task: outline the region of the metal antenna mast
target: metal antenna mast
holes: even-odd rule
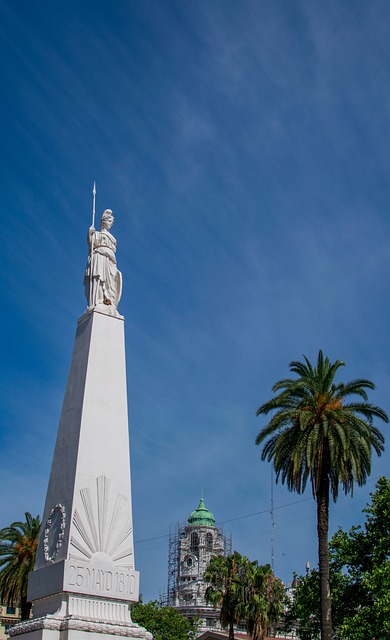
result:
[[[275,528],[274,511],[274,473],[273,466],[271,463],[271,503],[270,507],[271,529],[271,565],[272,573],[274,573],[274,532]]]

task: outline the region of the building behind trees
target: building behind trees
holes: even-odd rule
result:
[[[217,526],[213,514],[206,508],[203,498],[201,498],[198,508],[190,514],[185,524],[177,524],[174,532],[170,534],[169,543],[168,576],[168,590],[167,595],[163,597],[164,603],[175,608],[188,619],[199,618],[199,631],[206,629],[220,629],[220,609],[206,603],[205,596],[207,585],[204,580],[204,573],[212,557],[231,553],[231,539],[228,544],[223,529]]]

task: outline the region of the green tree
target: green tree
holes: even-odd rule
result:
[[[213,557],[203,577],[209,584],[206,590],[206,600],[221,608],[220,618],[222,627],[229,627],[229,639],[234,640],[234,626],[240,623],[244,624],[249,634],[253,640],[263,640],[270,625],[277,621],[283,613],[286,599],[282,582],[274,576],[269,565],[258,565],[257,561],[252,561],[235,551],[232,555]]]
[[[300,640],[317,640],[320,632],[320,615],[319,596],[320,592],[319,585],[319,574],[317,570],[313,570],[306,576],[295,577],[295,587],[294,598],[287,610],[285,618],[285,627],[287,632],[290,632],[294,627],[298,627],[298,633]],[[334,592],[332,588],[332,599]]]
[[[340,529],[335,533],[330,542],[330,579],[332,599],[333,619],[338,638],[348,640],[384,640],[390,638],[390,480],[383,477],[377,482],[371,503],[362,511],[368,515],[363,527],[352,527],[348,533]],[[287,631],[297,622],[299,626],[299,635],[302,640],[317,640],[320,628],[319,585],[319,570],[314,570],[307,576],[299,578],[294,600],[287,614]]]
[[[263,640],[267,633],[268,628],[279,620],[284,612],[286,601],[284,586],[280,579],[275,577],[271,569],[270,565],[258,565],[257,562],[248,562],[247,564],[244,588],[244,599],[245,603],[243,611],[243,617],[247,631],[253,640]]]
[[[214,605],[214,607],[221,606],[220,617],[221,624],[223,628],[229,628],[229,640],[234,640],[234,626],[240,622],[243,610],[243,593],[242,588],[247,559],[242,556],[236,550],[232,555],[226,556],[215,556],[210,562],[204,574],[204,579],[209,585],[206,590],[205,595],[206,601]]]
[[[158,601],[151,601],[145,604],[141,602],[133,605],[131,609],[131,614],[132,620],[148,630],[153,636],[154,640],[194,640],[197,628],[197,620],[189,621],[174,608],[162,606]]]
[[[331,552],[335,569],[344,573],[348,579],[348,589],[344,596],[344,601],[355,604],[351,612],[345,616],[340,626],[340,637],[352,640],[365,640],[368,636],[373,640],[381,640],[390,637],[390,480],[382,477],[378,481],[371,502],[363,511],[367,516],[363,527],[352,527],[348,534],[340,530],[333,536],[331,543]]]
[[[333,364],[320,350],[315,368],[305,356],[303,362],[295,361],[290,364],[290,370],[298,376],[294,379],[289,378],[278,381],[271,390],[277,395],[257,409],[257,415],[272,413],[271,420],[259,433],[256,439],[257,446],[266,440],[262,453],[262,460],[273,461],[277,479],[281,478],[290,491],[303,492],[309,478],[317,507],[317,526],[320,582],[321,640],[332,640],[331,600],[329,578],[328,530],[329,526],[329,501],[330,493],[336,502],[340,483],[346,494],[353,491],[354,484],[363,485],[371,470],[372,448],[379,456],[384,449],[384,436],[373,423],[375,417],[388,423],[388,417],[384,410],[368,402],[367,389],[372,390],[376,387],[370,380],[359,379],[346,383],[335,383],[334,379],[338,370],[345,363],[337,359]],[[357,401],[350,397],[357,396]]]
[[[321,609],[320,608],[320,579],[318,569],[313,569],[308,575],[299,577],[295,579],[296,586],[293,601],[287,609],[285,620],[285,625],[286,631],[290,631],[294,628],[298,628],[298,633],[300,640],[317,640],[320,634],[321,627],[320,620]],[[348,601],[345,597],[348,592],[348,578],[339,571],[334,571],[334,566],[331,558],[330,563],[330,587],[332,599],[332,619],[334,628],[338,629],[344,618],[344,615],[351,610],[352,603]]]
[[[28,511],[25,515],[25,522],[14,522],[10,526],[0,530],[0,590],[1,600],[13,605],[20,605],[22,620],[30,618],[31,603],[27,602],[27,596],[28,574],[33,570],[38,543],[40,527],[40,516],[32,517]]]

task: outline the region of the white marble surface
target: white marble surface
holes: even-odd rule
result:
[[[85,291],[87,300],[88,308],[92,308],[98,305],[105,305],[112,308],[110,313],[115,316],[115,311],[120,301],[122,290],[122,277],[121,272],[117,269],[116,256],[117,241],[110,231],[114,222],[114,217],[111,209],[103,211],[100,228],[98,232],[93,225],[89,228],[88,235],[89,256],[84,278]]]
[[[139,577],[134,566],[127,400],[123,320],[93,310],[79,321],[62,411],[48,489],[43,519],[44,526],[40,538],[35,569],[39,573],[30,580],[29,596],[33,599],[52,593],[52,587],[47,586],[49,592],[45,595],[45,570],[61,562],[62,589],[96,596],[107,595],[120,599],[137,601]]]
[[[64,637],[70,640],[109,640],[119,636],[145,640],[151,640],[152,635],[131,620],[129,603],[137,601],[139,596],[139,575],[134,566],[125,354],[123,318],[100,312],[96,306],[79,320],[52,465],[35,568],[30,576],[28,595],[34,606],[34,617],[15,626],[10,632],[11,637],[23,636],[24,640],[59,640]]]

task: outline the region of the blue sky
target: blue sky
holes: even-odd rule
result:
[[[90,223],[92,183],[97,182],[97,216],[107,207],[114,209],[118,264],[125,282],[120,311],[126,318],[127,357],[136,561],[145,601],[166,590],[169,527],[186,519],[198,503],[202,487],[206,504],[233,539],[235,549],[262,563],[271,561],[270,466],[262,461],[253,440],[265,422],[255,416],[256,408],[270,397],[273,382],[288,375],[288,363],[305,355],[314,360],[320,347],[332,358],[346,361],[341,378],[368,377],[378,385],[370,399],[390,413],[389,322],[390,86],[389,4],[385,1],[302,2],[234,0],[52,1],[0,0],[1,40],[1,169],[3,274],[1,280],[3,308],[0,441],[2,455],[0,527],[23,517],[24,511],[42,512],[77,320],[86,307],[82,282],[87,255],[86,233]],[[285,581],[316,562],[315,506],[309,490],[301,497],[278,485],[275,489],[275,572]],[[331,531],[362,522],[361,512],[380,474],[390,475],[389,451],[374,461],[368,484],[331,507]],[[389,442],[389,427],[382,428]]]

